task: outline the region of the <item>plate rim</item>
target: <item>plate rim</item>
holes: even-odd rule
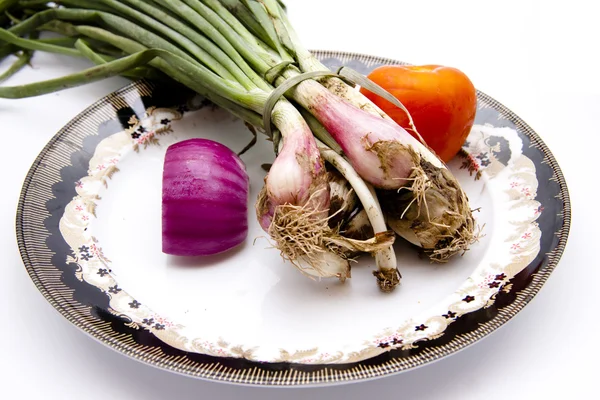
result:
[[[52,137],[35,158],[24,180],[20,193],[15,221],[18,247],[24,265],[35,286],[49,303],[70,322],[89,336],[120,353],[149,365],[181,374],[211,381],[218,381],[255,386],[319,386],[330,384],[365,381],[410,370],[450,356],[488,336],[510,320],[527,305],[540,290],[556,267],[566,247],[571,223],[571,205],[566,180],[554,156],[538,134],[517,115],[501,103],[477,89],[478,98],[484,99],[514,123],[519,131],[528,136],[533,144],[538,148],[554,173],[560,189],[559,197],[562,202],[562,226],[554,234],[559,237],[555,247],[547,254],[548,262],[533,275],[531,281],[519,292],[511,303],[498,310],[498,314],[471,331],[455,335],[449,342],[438,347],[425,349],[421,352],[404,358],[391,358],[370,368],[360,367],[363,362],[357,362],[355,367],[340,371],[334,368],[324,368],[313,373],[286,368],[276,371],[260,369],[261,373],[256,375],[248,374],[247,370],[220,366],[217,360],[210,368],[202,368],[189,362],[184,365],[171,356],[149,356],[144,354],[143,346],[137,343],[130,344],[122,342],[105,328],[110,322],[100,321],[91,316],[81,312],[90,308],[66,297],[59,303],[38,275],[26,247],[23,226],[23,214],[26,204],[28,189],[43,159],[58,140],[76,123],[103,105],[108,97],[121,95],[140,89],[145,83],[137,80],[99,99],[76,115]],[[367,65],[377,64],[406,64],[393,59],[360,53],[326,50],[313,50],[312,53],[320,58],[337,58],[341,61],[359,59]]]

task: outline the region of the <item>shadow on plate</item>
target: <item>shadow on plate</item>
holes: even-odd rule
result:
[[[245,241],[235,247],[221,253],[205,256],[179,256],[167,255],[167,266],[177,268],[197,268],[210,267],[218,265],[230,258],[234,257],[246,247],[247,241]]]

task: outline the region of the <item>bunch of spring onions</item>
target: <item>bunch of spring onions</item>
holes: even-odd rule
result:
[[[0,60],[11,54],[17,55],[15,63],[0,79],[4,79],[27,64],[34,51],[45,51],[87,58],[96,65],[84,71],[57,79],[15,87],[0,86],[0,98],[19,98],[44,94],[117,75],[152,79],[168,77],[188,87],[267,134],[273,139],[277,156],[268,174],[256,204],[257,218],[283,256],[305,274],[314,277],[336,277],[343,280],[350,276],[350,262],[357,254],[370,253],[375,257],[377,282],[383,291],[391,291],[401,280],[392,246],[396,233],[424,250],[435,261],[444,261],[455,254],[464,252],[475,239],[474,222],[466,196],[456,180],[434,153],[399,126],[344,79],[330,71],[303,47],[287,17],[284,5],[278,0],[69,0],[51,2],[36,0],[0,0]],[[42,30],[58,33],[60,37],[40,38]]]

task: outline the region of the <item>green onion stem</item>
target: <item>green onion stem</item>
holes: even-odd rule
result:
[[[173,17],[158,6],[142,0],[124,0],[145,13],[151,15],[182,35],[190,39],[198,46],[210,55],[233,75],[233,79],[237,80],[241,84],[247,89],[256,88],[256,83],[251,80],[238,65],[234,62],[218,47],[211,41],[187,25],[181,22],[176,18]]]
[[[281,15],[285,12],[283,10],[280,14],[279,3],[275,0],[261,0],[263,6],[267,12],[268,15],[272,21],[275,31],[282,45],[294,56],[296,56],[295,43],[292,41]]]
[[[24,85],[12,87],[0,87],[0,97],[5,98],[23,98],[36,96],[74,87],[93,82],[110,77],[118,75],[138,65],[146,63],[157,56],[157,50],[149,50],[147,51],[138,53],[104,64],[97,66],[69,75],[62,77]]]
[[[53,38],[48,38],[38,39],[39,42],[41,42],[54,45],[66,47],[73,47],[76,42],[79,39],[75,37],[51,37]]]
[[[98,1],[92,0],[57,0],[53,2],[62,6],[73,8],[89,9],[93,9],[101,11],[109,11],[110,9],[106,7],[101,5]],[[44,6],[50,3],[46,0],[21,0],[19,4],[25,7],[29,8],[39,6]]]
[[[272,48],[264,42],[261,40],[257,39],[257,43],[260,48],[263,49],[266,55],[265,57],[265,61],[270,62],[277,62],[277,63],[281,62],[280,57],[280,55]],[[288,62],[292,62],[293,61],[288,60]],[[274,60],[278,60],[279,61],[274,61]]]
[[[130,38],[134,38],[141,43],[150,48],[160,48],[193,62],[193,58],[176,46],[157,35],[147,30],[140,27],[124,18],[101,11],[92,10],[74,9],[57,8],[43,11],[26,20],[10,29],[10,32],[16,35],[20,35],[24,32],[29,32],[44,24],[53,20],[63,20],[79,22],[99,22],[104,24],[108,27]]]
[[[17,59],[13,63],[7,70],[0,74],[0,83],[6,80],[12,76],[19,71],[28,64],[32,56],[32,52],[28,51],[25,51],[18,55],[17,54]]]
[[[203,96],[218,106],[228,110],[229,112],[254,126],[262,128],[262,118],[260,114],[218,94],[214,91],[209,89],[200,83],[195,77],[185,73],[161,59],[155,59],[151,64],[173,79]]]
[[[202,0],[205,4],[225,22],[229,25],[229,27],[235,31],[241,38],[254,46],[261,46],[260,42],[255,35],[254,35],[233,15],[223,6],[219,0]]]
[[[198,83],[198,79],[192,78],[198,75],[196,66],[185,65],[191,63],[167,52],[159,49],[150,49],[135,53],[126,57],[96,66],[64,77],[13,87],[0,87],[0,98],[20,98],[36,96],[82,85],[121,74],[138,66],[143,65],[153,60],[159,69],[165,69],[167,74],[206,97],[217,104],[227,108],[235,114],[251,123],[260,125],[260,119],[259,115],[220,96]],[[167,58],[174,58],[181,66],[173,67],[163,60],[155,59],[158,57]]]
[[[287,12],[287,8],[285,4],[282,0],[276,0],[279,6],[283,11],[283,12]]]
[[[17,24],[21,22],[21,20],[15,16],[10,12],[7,9],[5,12],[4,10],[4,15],[6,15],[8,17],[9,21],[13,23],[13,24]]]
[[[228,25],[230,26],[239,37],[236,41],[240,38],[252,46],[253,51],[256,51],[260,58],[270,66],[277,64],[281,62],[281,57],[277,51],[273,50],[277,47],[274,43],[272,48],[254,34],[229,10],[223,5],[221,0],[201,0],[207,5]],[[239,5],[248,12],[254,22],[256,22],[245,6],[241,4]]]
[[[120,75],[135,80],[139,79],[160,80],[166,80],[165,76],[155,69],[141,66],[125,72]],[[112,60],[111,58],[97,53],[82,39],[78,39],[73,46],[85,57],[97,65],[104,64]]]
[[[97,65],[105,64],[109,61],[103,57],[97,53],[96,53],[89,47],[85,41],[81,39],[77,39],[74,46],[82,55],[90,60]]]
[[[210,23],[186,4],[179,0],[153,0],[157,3],[167,8],[173,12],[203,33],[207,38],[211,40],[242,70],[257,86],[261,85],[262,79],[246,62],[244,59],[222,34]]]
[[[20,6],[24,8],[28,8],[32,7],[41,6],[47,5],[50,2],[43,0],[16,0],[18,1]],[[54,2],[57,3],[62,3],[60,2],[62,1],[58,0]]]
[[[361,92],[354,89],[341,79],[334,77],[325,77],[317,80],[329,90],[355,106],[367,112],[385,119],[391,120],[392,119],[377,106],[364,96]],[[321,63],[314,55],[303,46],[296,32],[282,7],[279,8],[281,19],[295,47],[297,60],[301,70],[305,72],[328,70],[330,69]]]
[[[18,47],[7,43],[8,44],[0,45],[0,61],[4,59],[6,57],[18,51],[19,49]]]
[[[179,19],[178,15],[171,10],[166,7],[162,5],[156,0],[143,0],[144,2],[145,3],[152,6],[156,9],[172,17],[172,18]]]
[[[270,18],[265,8],[260,2],[253,0],[242,0],[246,7],[265,30],[271,41],[275,45],[275,49],[279,54],[282,61],[294,61],[292,57],[286,51],[281,43]]]
[[[18,0],[0,0],[0,13],[2,13],[9,9],[10,8],[18,2]]]
[[[177,80],[176,76],[184,74],[198,82],[204,87],[209,87],[223,97],[227,97],[231,101],[260,113],[268,96],[265,92],[259,90],[247,91],[235,82],[225,80],[219,77],[200,64],[182,58],[177,55],[164,50],[155,49],[162,60],[156,60],[150,64],[163,71],[168,75],[172,76]],[[77,28],[80,33],[91,38],[106,42],[128,53],[136,53],[147,49],[144,45],[127,38],[119,36],[100,28],[89,26],[78,26]],[[199,94],[205,95],[206,89]],[[165,71],[165,66],[169,66],[168,71]],[[196,90],[196,84],[192,89]]]
[[[57,20],[54,20],[44,23],[37,27],[32,28],[40,31],[44,31],[53,32],[64,36],[71,37],[77,36],[78,34],[73,24],[66,22]],[[9,29],[12,33],[17,34],[13,28]],[[35,15],[29,18],[36,18]]]
[[[130,51],[132,55],[93,68],[85,71],[67,76],[62,82],[60,78],[48,81],[41,85],[37,83],[23,86],[22,90],[15,88],[3,88],[1,93],[5,93],[5,97],[15,98],[20,97],[28,97],[77,86],[89,82],[113,76],[148,62],[154,57],[148,59],[147,53],[162,57],[172,64],[183,73],[199,78],[208,85],[215,88],[221,93],[226,93],[232,100],[257,111],[261,110],[266,97],[241,90],[238,85],[220,78],[198,63],[192,62],[168,51],[161,49],[152,49],[152,54],[141,45],[126,38],[120,37],[98,28],[92,27],[78,26],[79,32],[89,37],[91,33],[103,32],[108,36],[119,39],[110,44],[119,47],[128,41],[138,45],[137,50],[144,49],[143,51]],[[5,30],[0,29],[0,39],[29,50],[47,50],[59,53],[81,55],[78,50],[61,47],[17,37]],[[90,37],[101,40],[107,37]],[[132,49],[122,48],[126,51]]]
[[[99,22],[129,38],[137,41],[147,47],[165,50],[189,61],[194,62],[193,58],[177,46],[158,35],[124,18],[105,12],[90,10],[58,9],[58,19],[63,19],[80,22]]]
[[[87,57],[103,69],[91,69],[92,76],[105,74],[124,73],[147,62],[180,81],[185,80],[181,76],[200,78],[206,94],[206,87],[242,107],[246,107],[260,114],[265,101],[272,87],[259,76],[284,59],[293,60],[285,48],[295,53],[298,47],[301,54],[303,49],[294,42],[294,32],[286,27],[286,20],[276,1],[272,0],[261,1],[243,0],[236,10],[246,10],[260,22],[264,22],[263,28],[281,56],[265,50],[256,37],[225,7],[215,0],[154,0],[148,3],[138,0],[126,0],[119,2],[112,0],[100,0],[103,9],[110,8],[110,12],[87,9],[56,8],[40,12],[10,29],[11,33],[22,34],[51,23],[72,37],[75,32],[111,45],[130,55],[124,58],[110,61],[89,45],[81,42],[73,49],[42,42],[34,43],[14,36],[10,39],[17,46],[34,50],[43,50]],[[161,10],[156,4],[178,15],[203,33],[189,34],[195,30]],[[91,26],[77,26],[63,21],[80,22],[95,22],[107,27],[110,31]],[[89,0],[66,0],[62,4],[89,7]],[[150,49],[156,50],[158,60],[146,60],[144,51]],[[284,72],[286,78],[300,73],[293,66]],[[70,76],[64,85],[77,85],[78,76]],[[211,40],[215,43],[207,52],[197,42],[209,43]],[[211,54],[216,54],[223,60],[229,60],[228,70]],[[28,90],[46,90],[55,83],[47,85]],[[234,0],[225,0],[226,4],[232,5]],[[160,22],[149,15],[156,17],[159,12]],[[237,76],[232,75],[231,70],[237,71]],[[127,16],[122,18],[112,12]],[[132,23],[130,19],[136,20],[138,24]],[[5,38],[7,32],[0,32]],[[216,50],[217,46],[224,50]]]
[[[181,61],[175,60],[170,62],[169,58],[173,55],[166,54],[161,57],[169,63],[166,64],[160,60],[156,60],[156,66],[164,72],[209,98],[213,93],[206,93],[206,88],[202,89],[198,89],[198,84],[191,83],[187,78],[197,78],[200,74],[193,70],[193,65],[181,65]],[[272,88],[269,86],[268,92],[260,90],[256,90],[246,93],[230,94],[229,97],[238,103],[260,113],[264,111],[264,105]],[[274,111],[274,115],[281,111],[285,107],[292,110],[300,117],[300,114],[286,100],[282,100],[277,103],[278,105]],[[109,40],[105,37],[96,37],[96,39],[106,41],[120,48],[125,51],[130,51],[135,50],[122,45],[118,42]],[[253,112],[251,119],[241,114],[242,118],[256,126],[262,127],[262,122],[257,125],[256,117],[259,115]],[[173,68],[174,65],[178,65],[178,69],[182,71],[184,67],[190,68],[189,72],[184,71],[184,76],[177,75]],[[79,32],[89,36],[94,37],[90,32],[91,27],[79,27]],[[209,84],[212,88],[215,84]],[[231,109],[231,105],[226,107]],[[236,115],[240,116],[239,111]],[[101,30],[96,29],[97,32]]]
[[[264,41],[263,42],[262,36],[258,35],[245,23],[241,22],[237,15],[222,4],[224,0],[219,0],[218,3],[220,10],[219,16],[224,19],[220,14],[223,14],[237,22],[231,22],[237,25],[237,29],[240,29],[244,34],[248,34],[252,37],[251,41],[262,49],[261,57],[269,64],[280,62],[281,56],[274,50],[276,45],[271,46]],[[252,15],[244,5],[240,3],[240,6],[243,7],[251,18],[251,21],[256,22],[256,21]],[[223,13],[225,9],[228,14]],[[208,4],[208,1],[204,0],[203,1]],[[269,35],[264,34],[265,38]]]
[[[328,68],[318,61],[302,44],[296,32],[288,18],[286,12],[279,8],[281,21],[288,34],[296,52],[296,58],[301,69],[304,72],[319,70],[328,70]],[[323,78],[326,79],[335,79],[333,78]]]
[[[226,69],[212,56],[197,45],[191,40],[146,14],[114,0],[98,0],[103,4],[113,9],[131,19],[135,20],[144,25],[151,30],[160,34],[185,50],[199,61],[218,75],[225,79],[232,80],[236,78]]]
[[[182,0],[184,2],[209,23],[231,44],[244,59],[253,66],[254,70],[260,74],[264,74],[272,65],[264,61],[260,54],[263,50],[258,46],[248,42],[241,37],[233,30],[229,26],[221,17],[199,0]]]
[[[63,46],[54,45],[50,43],[45,43],[38,40],[32,40],[19,37],[4,29],[0,29],[0,39],[8,43],[27,50],[38,50],[77,57],[81,56],[77,50],[72,48],[68,48]]]
[[[101,1],[95,0],[60,0],[56,2],[61,5],[69,8],[86,9],[95,10],[105,12],[115,12],[109,6],[103,5]]]
[[[73,47],[76,40],[80,38],[79,33],[74,25],[69,23],[57,20],[52,21],[44,24],[37,28],[38,31],[46,31],[58,33],[67,37],[39,39],[41,41],[47,43],[58,45],[62,45],[66,47]],[[121,57],[125,55],[122,51],[101,41],[93,40],[90,39],[85,43],[97,53],[101,53],[114,59],[116,57]]]
[[[219,3],[223,5],[233,15],[250,31],[258,38],[259,38],[267,45],[274,49],[277,45],[267,33],[264,28],[245,5],[239,0],[219,0]]]
[[[154,59],[151,64],[163,72],[168,76],[206,98],[216,105],[226,109],[234,115],[254,126],[258,127],[262,129],[262,118],[260,114],[236,103],[218,94],[204,86],[193,76],[188,75],[161,59]]]
[[[17,54],[17,59],[4,73],[0,74],[0,83],[9,78],[13,75],[29,64],[34,52],[31,50],[23,50],[18,56]],[[30,35],[29,40],[38,40],[39,36],[39,32],[32,32]]]

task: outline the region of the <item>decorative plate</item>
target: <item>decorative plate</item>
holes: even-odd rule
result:
[[[555,160],[538,135],[508,109],[481,92],[476,121],[461,154],[448,165],[466,190],[484,236],[464,255],[442,265],[432,264],[399,239],[396,246],[403,284],[392,294],[380,293],[371,274],[372,260],[366,256],[353,266],[352,278],[344,283],[330,280],[310,281],[281,259],[251,213],[248,240],[231,252],[204,258],[169,257],[161,252],[161,187],[163,155],[169,144],[195,136],[217,140],[238,152],[252,137],[242,122],[185,89],[135,82],[101,100],[73,119],[51,140],[36,159],[25,180],[17,212],[17,238],[23,261],[34,283],[51,304],[71,322],[108,346],[136,359],[172,371],[208,379],[258,385],[309,385],[362,380],[404,371],[454,353],[488,335],[522,309],[538,291],[557,264],[566,243],[570,220],[570,205],[565,181]],[[243,155],[251,181],[251,211],[266,174],[260,165],[273,161],[272,145],[264,139]],[[348,53],[315,52],[329,67],[347,65],[365,74],[377,65],[398,63],[392,60]]]

